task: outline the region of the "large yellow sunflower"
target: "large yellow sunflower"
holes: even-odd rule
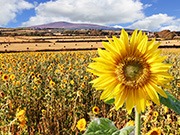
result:
[[[99,77],[92,81],[94,87],[98,90],[103,90],[100,99],[104,100],[108,100],[114,98],[115,100],[115,106],[117,111],[125,102],[128,113],[131,113],[133,107],[135,106],[138,112],[145,111],[146,101],[151,100],[156,104],[160,104],[158,93],[163,97],[167,97],[166,93],[159,86],[165,86],[170,80],[171,76],[167,72],[171,65],[162,63],[166,57],[160,56],[161,51],[157,49],[159,45],[155,40],[149,41],[147,35],[141,31],[138,34],[138,30],[134,31],[130,39],[130,41],[126,31],[123,28],[121,32],[120,38],[114,37],[113,36],[113,40],[109,39],[108,38],[109,42],[102,42],[105,49],[98,49],[99,57],[92,59],[95,61],[89,64],[88,71]]]

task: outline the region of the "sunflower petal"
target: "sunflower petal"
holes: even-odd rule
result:
[[[115,105],[117,111],[120,107],[122,107],[127,97],[127,90],[122,87],[123,88],[122,92],[119,92],[115,97]]]
[[[134,92],[133,91],[135,90],[127,90],[129,91],[127,96],[126,103],[126,108],[129,114],[131,113],[132,109],[134,106]]]
[[[160,104],[159,97],[155,90],[154,89],[151,85],[147,85],[149,86],[145,86],[145,88],[152,101],[158,105]]]
[[[123,29],[121,30],[121,34],[120,38],[127,47],[129,44],[128,33]]]
[[[156,91],[162,96],[166,98],[167,98],[167,96],[165,92],[163,90],[153,83],[150,84],[155,91]]]

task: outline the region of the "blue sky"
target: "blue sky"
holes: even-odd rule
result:
[[[65,21],[79,23],[91,23],[104,25],[118,27],[122,27],[136,29],[141,29],[153,31],[158,31],[166,29],[180,31],[180,0],[0,0],[0,17],[1,15],[0,23],[0,27],[17,27],[30,26],[60,21]]]

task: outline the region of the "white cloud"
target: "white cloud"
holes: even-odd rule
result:
[[[168,16],[167,14],[154,14],[154,15],[147,17],[144,18],[139,20],[132,24],[133,25],[128,26],[128,28],[137,29],[149,30],[154,31],[159,31],[167,29],[174,31],[172,30],[180,30],[180,19],[176,19],[176,18],[172,16]]]
[[[112,26],[115,28],[123,28],[123,26],[117,25]]]
[[[41,24],[58,21],[82,22],[88,22],[100,24],[113,24],[126,23],[130,23],[135,21],[144,17],[143,8],[144,8],[142,3],[138,0],[54,0],[56,1],[51,1],[44,3],[39,4],[35,9],[36,13],[36,15],[32,17],[26,22],[25,22],[21,25],[26,26],[28,26]]]
[[[148,8],[152,6],[152,4],[145,4],[144,7],[144,9]]]
[[[180,31],[180,19],[175,19],[175,18],[169,22],[168,25],[164,26],[163,26],[158,30],[167,30],[168,29],[172,31]]]
[[[17,14],[23,10],[33,8],[33,5],[29,3],[24,0],[0,0],[0,26],[4,26],[8,24],[10,21],[14,21],[16,17]]]

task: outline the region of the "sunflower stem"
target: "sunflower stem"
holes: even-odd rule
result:
[[[141,123],[140,118],[141,114],[139,113],[138,112],[136,108],[135,111],[135,135],[141,135],[141,127],[140,129]]]

